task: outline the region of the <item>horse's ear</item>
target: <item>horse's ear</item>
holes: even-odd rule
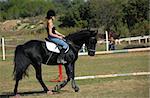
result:
[[[95,30],[91,32],[92,37],[93,36],[96,36],[98,34],[98,30]]]

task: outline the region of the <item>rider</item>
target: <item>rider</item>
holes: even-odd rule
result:
[[[62,63],[63,64],[68,63],[64,60],[65,54],[65,52],[69,46],[68,45],[63,39],[65,36],[57,31],[54,26],[53,23],[53,22],[55,19],[55,17],[56,15],[54,10],[49,10],[47,13],[46,20],[47,18],[47,26],[46,30],[47,28],[48,37],[50,40],[59,45],[63,47],[62,48],[60,52],[60,54],[57,59],[57,63]]]

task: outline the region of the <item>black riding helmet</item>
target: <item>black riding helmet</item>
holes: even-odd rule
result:
[[[49,10],[47,13],[46,19],[51,19],[52,16],[56,16],[56,14],[54,10]]]

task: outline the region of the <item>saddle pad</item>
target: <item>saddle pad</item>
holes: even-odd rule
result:
[[[60,53],[60,51],[58,47],[55,43],[47,41],[44,42],[46,42],[46,46],[48,50],[56,53]]]
[[[59,46],[55,44],[55,43],[47,41],[44,42],[46,42],[46,46],[48,50],[56,53],[60,53],[60,51],[58,47]],[[68,52],[69,48],[70,47],[68,47],[65,52],[65,53]]]

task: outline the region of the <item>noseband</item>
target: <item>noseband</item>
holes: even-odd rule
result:
[[[88,51],[93,52],[97,51],[93,49],[88,49]]]

